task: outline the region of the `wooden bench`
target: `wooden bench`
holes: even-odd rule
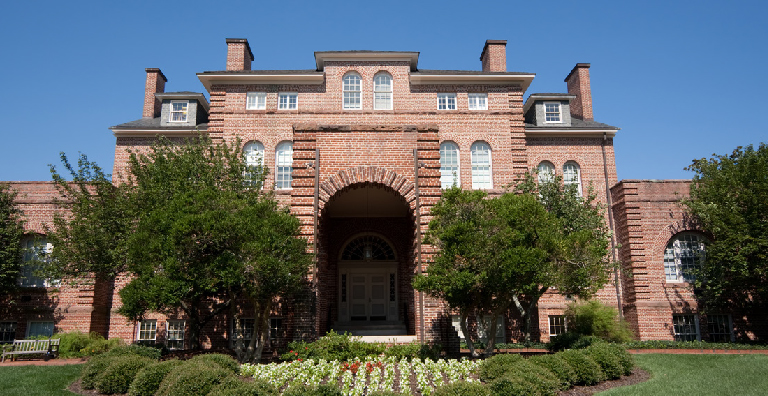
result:
[[[6,356],[11,356],[12,362],[18,354],[19,355],[43,354],[46,361],[52,357],[58,356],[60,339],[48,339],[44,340],[15,340],[10,347],[4,346],[1,362],[4,362]]]

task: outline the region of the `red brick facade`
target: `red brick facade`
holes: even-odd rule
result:
[[[618,285],[609,282],[597,296],[603,303],[620,307],[640,339],[673,339],[672,313],[697,313],[694,299],[686,285],[665,282],[663,255],[670,238],[683,230],[695,230],[675,202],[687,193],[687,181],[617,181],[613,143],[617,128],[593,122],[588,64],[578,64],[566,78],[570,104],[570,116],[580,121],[579,127],[525,124],[523,97],[533,75],[507,72],[505,40],[487,40],[481,55],[482,71],[457,73],[417,70],[417,53],[351,52],[316,53],[318,70],[276,72],[251,70],[253,55],[246,39],[227,39],[226,71],[199,73],[211,99],[208,121],[201,129],[218,141],[260,142],[264,148],[264,163],[271,171],[264,185],[275,186],[276,149],[281,142],[292,142],[292,188],[275,191],[278,198],[302,221],[301,235],[308,240],[316,260],[309,277],[312,285],[301,298],[279,304],[272,314],[282,321],[277,343],[291,339],[316,337],[340,325],[347,284],[342,285],[341,270],[350,266],[341,253],[358,236],[372,235],[385,241],[395,251],[389,295],[395,322],[417,338],[447,343],[452,336],[450,313],[442,302],[421,295],[410,286],[414,275],[427,270],[434,249],[419,242],[430,220],[430,208],[440,199],[440,143],[453,142],[458,146],[459,175],[463,188],[472,188],[473,171],[472,144],[482,141],[490,146],[492,194],[498,194],[543,161],[551,163],[559,174],[567,163],[577,163],[582,189],[593,188],[601,205],[611,207],[623,270]],[[32,298],[11,306],[2,305],[0,321],[17,321],[17,338],[23,337],[25,322],[42,317],[55,320],[58,331],[97,331],[109,337],[136,340],[137,325],[116,313],[121,304],[118,292],[130,280],[122,276],[112,284],[77,289],[67,287],[31,290]],[[42,233],[57,209],[51,200],[57,194],[50,182],[14,182],[30,233]],[[126,170],[129,150],[144,151],[161,128],[137,128],[130,123],[112,128],[117,137],[114,170],[117,181]],[[543,342],[549,340],[549,315],[562,315],[569,300],[551,291],[542,298],[535,316],[535,332]],[[143,117],[161,118],[161,103],[153,94],[164,91],[165,78],[159,69],[148,69]],[[227,347],[231,323],[225,314],[203,329],[202,340],[205,346]],[[391,76],[391,110],[376,110],[373,91],[375,75]],[[344,109],[343,78],[350,73],[360,76],[360,109]],[[517,316],[510,313],[505,322],[507,341],[520,338]],[[264,109],[246,109],[248,92],[265,93]],[[158,342],[166,337],[166,320],[184,318],[152,314],[147,319],[157,319]],[[296,109],[280,109],[280,93],[296,93]],[[455,94],[455,108],[438,110],[438,94]],[[746,329],[735,314],[732,320],[739,336],[753,338],[761,335]],[[469,108],[470,96],[484,93],[488,109]],[[180,136],[178,128],[169,131],[168,136]]]

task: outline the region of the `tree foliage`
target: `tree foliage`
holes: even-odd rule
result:
[[[729,155],[716,155],[696,160],[687,169],[695,173],[691,183],[690,198],[682,201],[689,213],[709,235],[710,239],[705,242],[706,258],[701,268],[694,270],[695,279],[693,283],[698,297],[709,308],[739,307],[748,308],[755,312],[768,306],[768,145],[761,143],[758,148],[751,146],[737,148]]]
[[[23,250],[21,244],[21,240],[24,232],[22,219],[20,210],[16,206],[15,201],[17,194],[8,184],[0,184],[0,297],[7,295],[10,291],[14,289],[19,275],[22,261]]]

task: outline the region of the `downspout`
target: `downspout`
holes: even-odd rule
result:
[[[319,200],[319,149],[316,147],[315,154],[314,169],[315,173],[314,182],[314,214],[313,225],[314,237],[313,235],[314,246],[313,250],[314,254],[313,266],[312,270],[313,274],[312,284],[314,289],[317,290],[318,256],[318,249],[319,245],[318,238],[318,222]]]
[[[611,247],[612,259],[615,264],[617,261],[615,244],[615,233],[614,220],[612,210],[612,199],[610,194],[608,174],[606,155],[605,145],[607,141],[607,133],[604,132],[601,146],[603,162],[606,199],[608,210],[607,209],[609,220],[608,222],[611,233]],[[614,267],[614,284],[616,292],[618,314],[620,320],[623,320],[623,309],[620,286],[619,279],[619,267]]]
[[[420,202],[419,185],[419,170],[418,153],[416,148],[413,149],[414,160],[415,194],[415,207],[416,229],[417,268],[418,275],[422,275],[421,240]],[[420,341],[423,345],[425,342],[425,331],[424,308],[424,293],[419,290],[419,311]]]

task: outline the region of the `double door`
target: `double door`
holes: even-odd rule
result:
[[[346,265],[340,267],[340,280],[339,313],[341,322],[364,322],[393,321],[397,320],[396,265],[378,265],[374,266],[354,265]]]

